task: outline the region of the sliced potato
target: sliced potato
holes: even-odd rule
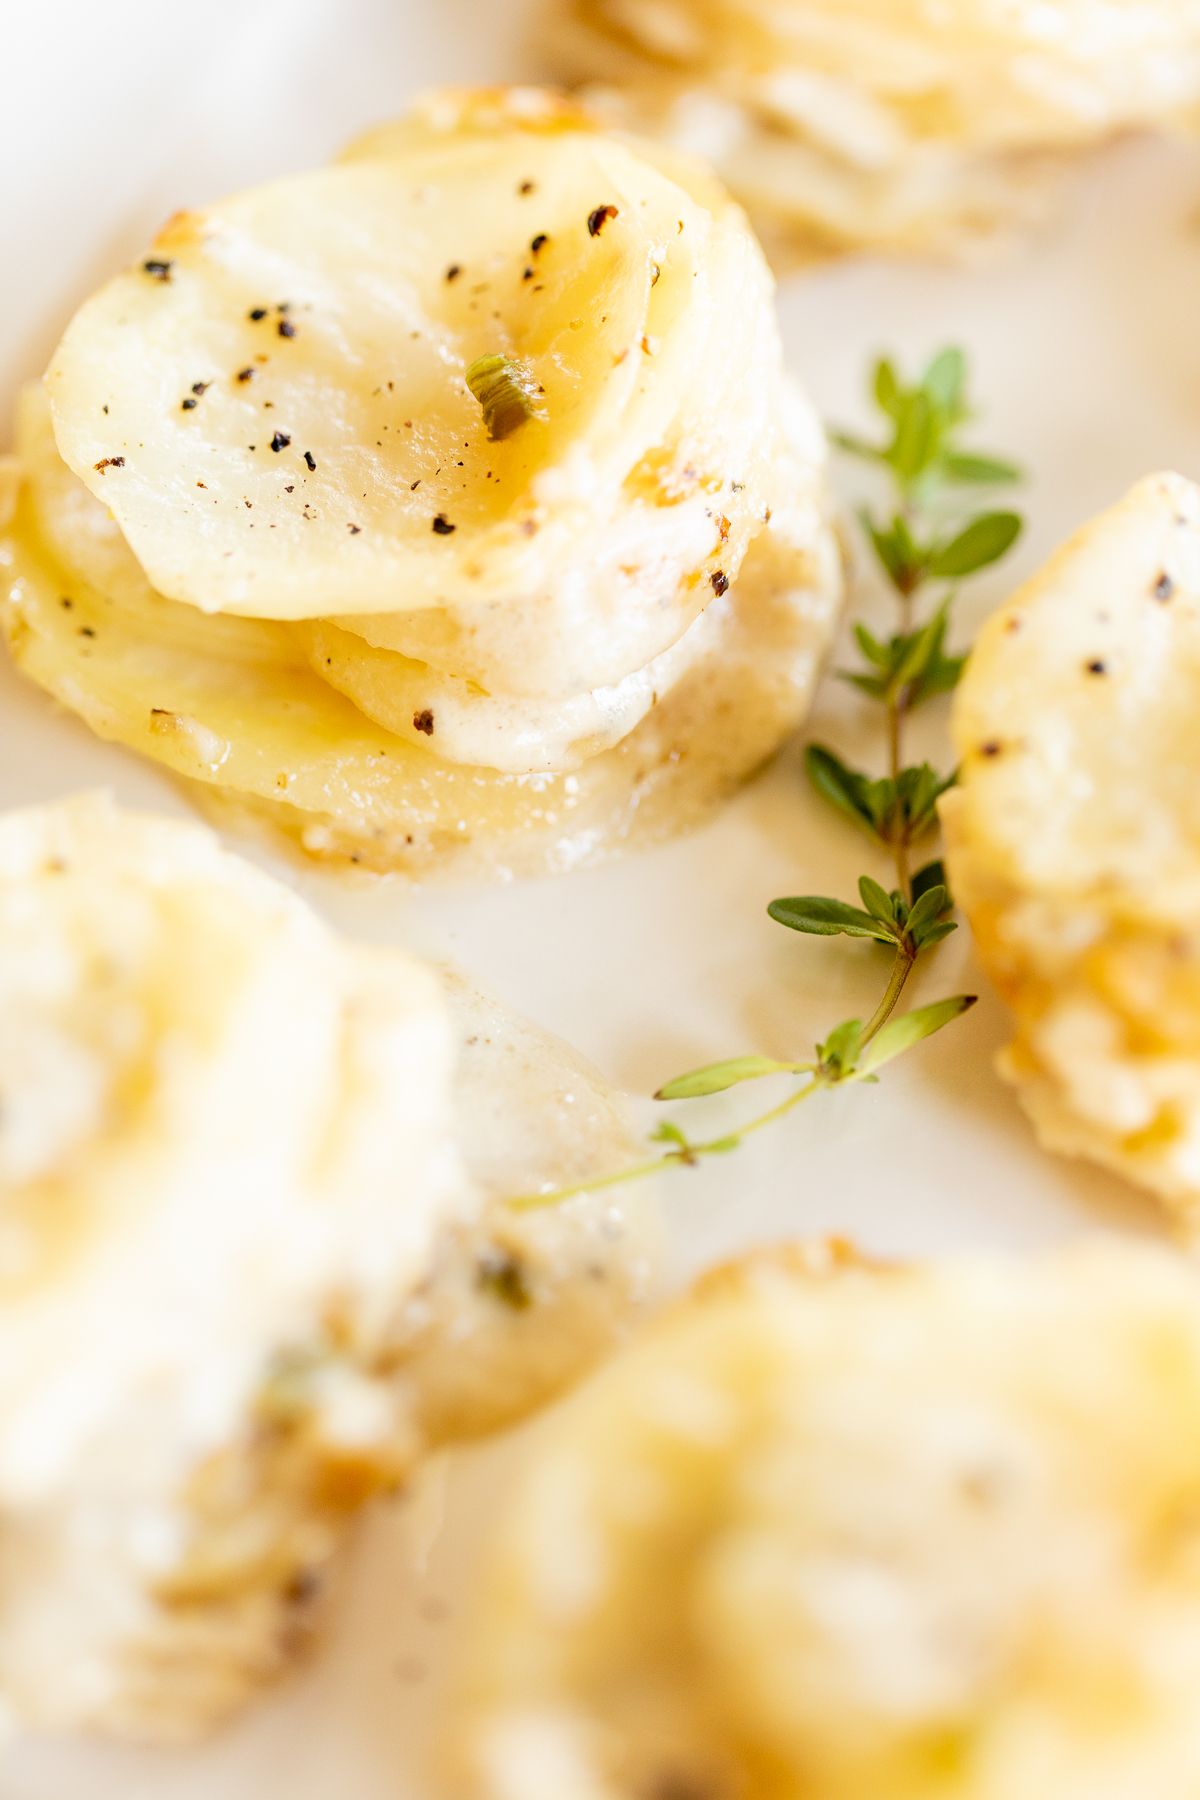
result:
[[[51,1731],[83,1727],[146,1740],[193,1736],[233,1710],[302,1647],[352,1520],[372,1495],[403,1480],[429,1451],[521,1417],[579,1376],[620,1334],[651,1285],[656,1251],[652,1195],[584,1197],[534,1214],[513,1211],[513,1195],[607,1171],[633,1154],[620,1102],[567,1047],[394,950],[345,947],[288,891],[230,855],[197,826],[123,815],[98,796],[0,820],[0,1677],[5,1721]]]
[[[748,208],[771,248],[786,256],[857,247],[963,254],[986,248],[1007,228],[1037,220],[1045,210],[1047,184],[1067,154],[1131,128],[1193,128],[1200,94],[1200,11],[1192,0],[957,0],[945,7],[922,0],[559,0],[558,62],[574,80],[606,87],[586,93],[618,122],[705,154]]]
[[[171,222],[145,259],[86,304],[71,324],[46,376],[60,449],[69,465],[111,510],[157,591],[207,610],[290,618],[407,609],[531,592],[576,551],[576,536],[613,512],[624,479],[672,427],[687,383],[714,347],[706,270],[717,248],[738,251],[737,237],[644,161],[591,130],[545,138],[512,130],[505,136],[342,165],[290,179]],[[542,395],[541,416],[497,444],[464,377],[475,358],[496,352],[518,359]],[[536,208],[520,189],[536,183]]]
[[[0,621],[17,664],[103,736],[130,745],[195,784],[196,797],[283,832],[309,856],[419,875],[567,868],[688,826],[770,755],[809,704],[841,596],[838,555],[817,497],[810,491],[760,537],[725,614],[708,633],[711,650],[618,745],[590,759],[579,772],[522,776],[451,762],[434,753],[435,735],[411,727],[408,742],[375,723],[318,674],[299,629],[280,622],[205,617],[150,590],[114,524],[56,457],[40,394],[28,391],[20,420],[21,483],[12,523],[0,546],[5,589]],[[436,677],[414,695],[414,717],[437,699]],[[103,589],[78,578],[82,568],[98,568]],[[411,683],[421,672],[409,663],[398,674]],[[804,495],[803,464],[795,486]]]
[[[1161,1195],[1190,1227],[1200,1198],[1200,806],[1194,717],[1200,685],[1200,490],[1178,475],[1143,480],[1120,504],[1082,530],[984,628],[955,701],[954,730],[963,779],[942,806],[952,886],[970,921],[983,960],[1014,1015],[1017,1036],[1001,1061],[1047,1146],[1097,1160]]]
[[[453,1793],[470,1800],[642,1800],[645,1795],[702,1795],[711,1800],[1022,1800],[1137,1800],[1148,1793],[1183,1800],[1200,1786],[1193,1671],[1200,1652],[1200,1574],[1194,1508],[1200,1488],[1200,1286],[1193,1268],[1167,1254],[1100,1246],[1036,1264],[972,1263],[880,1271],[793,1250],[711,1279],[550,1421],[509,1500],[464,1638],[458,1717],[444,1737]]]

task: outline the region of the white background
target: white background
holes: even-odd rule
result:
[[[40,369],[75,302],[139,249],[171,211],[323,159],[351,134],[402,109],[409,95],[432,82],[528,77],[539,72],[527,6],[493,0],[210,0],[201,8],[148,0],[63,0],[6,12],[0,145],[0,421],[9,418],[15,385]],[[856,262],[789,278],[779,297],[789,357],[828,418],[863,424],[862,379],[871,352],[884,347],[913,363],[947,340],[969,348],[982,412],[981,446],[1018,456],[1031,476],[1021,499],[1030,527],[1016,558],[972,586],[961,611],[960,637],[1066,533],[1146,471],[1167,465],[1200,475],[1200,167],[1181,150],[1140,144],[1105,155],[1077,191],[1065,225],[1010,266],[969,272]],[[483,987],[571,1039],[617,1084],[642,1095],[680,1068],[749,1049],[794,1057],[829,1025],[872,1006],[881,970],[872,950],[798,938],[766,920],[765,902],[780,893],[845,892],[871,860],[860,840],[806,794],[794,750],[699,836],[595,873],[489,891],[419,895],[389,884],[347,888],[331,876],[278,868],[348,932],[456,959]],[[673,1281],[718,1255],[766,1238],[838,1231],[877,1251],[1037,1246],[1083,1230],[1157,1231],[1152,1207],[1102,1174],[1044,1158],[991,1069],[1004,1018],[987,995],[972,1016],[898,1066],[879,1088],[826,1097],[729,1159],[674,1177],[667,1190]],[[174,1757],[41,1745],[0,1760],[1,1800],[403,1800],[429,1800],[420,1760],[436,1727],[439,1675],[495,1486],[521,1450],[513,1440],[433,1472],[421,1492],[369,1526],[324,1652],[300,1676],[210,1748]],[[93,737],[0,667],[0,804],[9,806],[105,784],[130,804],[184,811],[166,778]],[[879,751],[873,714],[827,683],[815,729],[864,762]],[[961,931],[926,974],[923,998],[979,984]],[[920,749],[945,761],[944,718],[930,717]],[[852,499],[860,476],[840,465],[838,485]],[[716,1102],[712,1118],[736,1117],[738,1106]]]

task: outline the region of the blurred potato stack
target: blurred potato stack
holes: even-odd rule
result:
[[[707,155],[753,217],[770,249],[785,258],[858,247],[970,255],[986,249],[1003,233],[1043,215],[1048,183],[1066,156],[1130,129],[1194,127],[1200,91],[1200,9],[1195,0],[560,0],[559,63],[572,80],[599,87],[617,119]]]

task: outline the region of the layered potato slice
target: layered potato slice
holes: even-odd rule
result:
[[[1071,153],[1132,128],[1194,129],[1200,89],[1200,5],[1186,0],[558,0],[562,62],[576,80],[609,84],[602,98],[617,117],[709,156],[752,215],[773,251],[806,255],[857,247],[963,255],[986,248],[1004,229],[1038,219],[1045,209],[1047,180]]]
[[[868,1269],[806,1251],[760,1256],[709,1281],[574,1399],[550,1426],[511,1498],[483,1580],[462,1678],[452,1792],[464,1800],[642,1800],[648,1795],[714,1800],[1142,1800],[1188,1800],[1200,1790],[1200,1733],[1193,1675],[1200,1652],[1200,1285],[1193,1267],[1165,1253],[1100,1244],[1034,1263],[966,1262],[906,1270]]]
[[[595,1202],[519,1218],[506,1205],[513,1190],[590,1172],[628,1153],[628,1135],[613,1096],[567,1051],[396,951],[345,946],[295,896],[222,850],[205,828],[121,814],[97,797],[0,820],[0,1708],[7,1722],[45,1730],[86,1728],[150,1740],[190,1736],[225,1716],[305,1644],[331,1560],[366,1499],[402,1481],[427,1452],[522,1414],[579,1373],[619,1331],[650,1279],[650,1216]]]
[[[1200,746],[1196,726],[1200,676],[1200,489],[1169,473],[1142,480],[1120,504],[1084,528],[984,626],[956,699],[953,725],[962,784],[941,803],[951,881],[974,932],[980,955],[1014,1017],[1017,1035],[1000,1062],[1047,1147],[1097,1161],[1159,1194],[1189,1231],[1200,1203]]]
[[[145,258],[86,303],[68,329],[44,382],[22,405],[12,521],[3,537],[5,628],[19,665],[98,730],[162,761],[228,808],[279,826],[312,855],[423,874],[447,865],[504,872],[563,867],[685,826],[767,758],[804,713],[837,607],[841,572],[824,491],[822,433],[807,405],[783,379],[768,271],[738,208],[692,163],[600,134],[577,108],[535,91],[483,90],[437,94],[408,120],[362,139],[336,164],[173,220]]]

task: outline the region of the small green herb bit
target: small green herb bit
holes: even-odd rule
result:
[[[490,440],[503,441],[533,419],[546,419],[546,410],[540,403],[541,390],[529,366],[518,359],[495,352],[478,357],[467,368],[465,378],[469,389],[481,408]]]
[[[888,975],[873,1014],[836,1024],[808,1055],[792,1063],[753,1053],[730,1058],[679,1075],[658,1089],[659,1100],[689,1101],[767,1078],[800,1078],[782,1100],[730,1133],[696,1141],[671,1122],[661,1123],[651,1141],[667,1148],[612,1175],[514,1202],[518,1206],[548,1205],[572,1196],[727,1153],[819,1092],[848,1084],[873,1083],[885,1065],[960,1018],[976,1002],[960,994],[901,1013],[900,1002],[919,962],[956,928],[942,863],[936,856],[913,867],[916,846],[937,833],[937,801],[956,779],[925,762],[910,765],[904,755],[906,729],[914,710],[954,688],[966,658],[946,649],[957,583],[1002,559],[1017,540],[1023,523],[1014,511],[964,508],[961,491],[1015,482],[1020,471],[1005,459],[963,448],[958,438],[972,418],[964,352],[951,347],[936,354],[917,381],[906,386],[891,359],[880,359],[872,370],[871,393],[882,422],[879,441],[834,432],[834,443],[886,475],[892,490],[884,513],[859,512],[864,535],[892,591],[898,612],[895,631],[884,639],[859,624],[854,633],[863,666],[839,673],[881,709],[887,768],[880,775],[851,767],[828,746],[809,744],[804,765],[813,788],[868,838],[890,865],[890,888],[868,873],[859,879],[857,903],[821,894],[775,899],[767,909],[773,921],[811,937],[844,937],[889,953]],[[930,584],[939,584],[929,608],[921,605]]]

